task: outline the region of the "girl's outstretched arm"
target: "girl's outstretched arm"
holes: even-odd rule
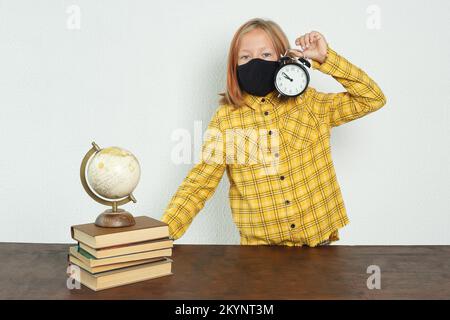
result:
[[[194,218],[204,206],[206,201],[213,195],[222,177],[226,167],[223,144],[223,135],[220,129],[217,110],[208,126],[208,136],[202,146],[201,158],[188,173],[167,206],[161,220],[169,225],[169,233],[171,238],[175,240],[179,238],[184,234]]]

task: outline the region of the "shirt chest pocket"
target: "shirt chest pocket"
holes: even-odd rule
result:
[[[282,138],[287,145],[295,149],[304,149],[308,148],[319,139],[319,126],[317,120],[308,108],[304,107],[300,108],[296,107],[286,112],[282,119],[280,130]]]

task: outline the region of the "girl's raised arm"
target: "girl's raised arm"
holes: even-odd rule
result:
[[[305,98],[309,103],[314,113],[320,117],[332,127],[335,127],[345,123],[362,117],[369,113],[376,111],[386,104],[386,98],[379,86],[363,70],[351,63],[328,46],[326,59],[322,64],[312,59],[312,68],[316,69],[326,74],[330,75],[343,85],[347,92],[331,93],[324,93],[311,88]]]

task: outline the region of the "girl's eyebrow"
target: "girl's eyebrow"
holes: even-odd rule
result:
[[[269,49],[271,48],[265,46],[258,49],[262,50]],[[246,49],[242,49],[238,51],[241,52],[245,52],[243,51],[248,52],[249,52],[251,51]]]

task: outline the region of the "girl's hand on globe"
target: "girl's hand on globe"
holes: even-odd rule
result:
[[[328,45],[323,35],[316,31],[312,31],[297,38],[295,42],[296,45],[301,47],[303,50],[295,49],[291,49],[297,57],[308,58],[316,61],[322,64],[326,60],[327,52]]]

